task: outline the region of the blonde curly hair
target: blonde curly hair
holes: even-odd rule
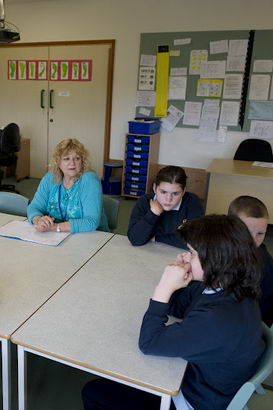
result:
[[[53,152],[52,157],[50,161],[49,168],[53,173],[55,182],[60,183],[63,178],[63,173],[60,168],[61,158],[66,155],[70,152],[73,151],[81,157],[81,169],[79,175],[80,176],[86,171],[91,169],[90,167],[89,152],[80,141],[74,138],[72,139],[67,138],[58,143]]]

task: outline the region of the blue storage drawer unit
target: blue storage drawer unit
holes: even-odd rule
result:
[[[129,126],[129,133],[138,134],[149,134],[147,135],[153,134],[159,132],[161,123],[160,124],[160,120],[146,120],[142,119],[141,121],[137,120],[128,122]]]
[[[123,179],[123,194],[126,196],[139,197],[150,191],[150,189],[157,167],[157,162],[159,147],[159,134],[158,132],[160,124],[156,119],[155,121],[142,122],[134,122],[136,121],[129,122],[129,132],[126,137],[125,155]],[[156,126],[156,132],[154,128],[142,129],[143,126],[148,127]]]

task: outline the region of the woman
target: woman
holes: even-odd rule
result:
[[[96,174],[88,170],[89,168],[88,152],[83,145],[76,139],[65,139],[58,144],[54,150],[50,164],[50,171],[43,177],[32,201],[27,210],[28,220],[41,232],[51,231],[76,233],[77,232],[92,231],[97,229],[101,230],[108,231],[107,220],[102,207],[102,196],[101,183]]]
[[[178,238],[176,234],[176,230],[179,225],[204,215],[203,206],[196,195],[186,191],[186,181],[187,177],[183,168],[176,166],[166,166],[160,170],[156,176],[153,186],[153,193],[144,195],[139,198],[132,212],[127,233],[129,239],[132,245],[138,246],[146,244],[151,239],[181,248],[186,248],[185,243]]]

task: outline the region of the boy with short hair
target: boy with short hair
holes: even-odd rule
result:
[[[228,210],[228,214],[238,216],[247,226],[257,246],[261,259],[262,266],[261,279],[261,287],[262,295],[260,301],[260,307],[262,319],[269,327],[273,324],[273,259],[263,242],[265,237],[269,218],[268,211],[264,203],[257,198],[249,196],[239,196],[231,202]]]

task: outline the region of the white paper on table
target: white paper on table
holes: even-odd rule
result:
[[[198,126],[200,121],[200,117],[202,108],[202,103],[200,102],[194,102],[186,101],[185,104],[184,112],[183,123],[185,125],[189,125]]]
[[[136,98],[136,106],[146,106],[153,107],[155,106],[156,96],[156,92],[154,91],[137,91]]]
[[[156,63],[156,55],[146,55],[142,54],[140,60],[140,65],[144,66],[148,66],[155,67]]]
[[[241,99],[243,80],[243,75],[241,74],[226,74],[224,82],[224,85],[223,98],[228,99]]]
[[[170,69],[170,75],[173,76],[186,76],[187,74],[187,67],[174,67]]]
[[[138,89],[141,90],[154,90],[155,86],[155,80],[156,72],[155,67],[152,67],[143,66],[139,67],[139,78]]]
[[[253,166],[268,168],[273,168],[273,163],[271,162],[264,162],[255,161],[252,163],[252,167]]]
[[[173,130],[183,115],[183,111],[179,110],[179,109],[172,105],[170,105],[168,109],[168,112],[167,117],[162,118],[161,121],[161,126],[165,129],[170,132],[173,131]]]
[[[200,78],[224,78],[225,76],[226,61],[224,60],[220,60],[218,61],[205,61],[201,62],[200,69]]]
[[[263,121],[253,120],[251,122],[249,134],[250,137],[265,139],[272,139],[273,137],[273,121]]]
[[[210,54],[215,54],[228,52],[228,40],[220,40],[218,41],[211,41],[210,44]]]
[[[254,66],[253,71],[254,73],[259,72],[261,72],[272,73],[273,69],[273,60],[254,60]]]
[[[192,75],[199,75],[200,73],[200,68],[201,62],[206,61],[207,61],[208,55],[208,50],[192,50],[190,56],[190,64],[189,73]]]
[[[183,76],[176,76],[172,77],[169,77],[169,94],[168,96],[169,100],[177,100],[177,99],[181,100],[185,100],[186,96],[187,77]]]
[[[220,121],[218,122],[222,125],[231,126],[237,126],[238,124],[239,113],[240,107],[240,103],[236,101],[222,101],[221,108]]]
[[[27,221],[19,221],[13,220],[8,223],[0,228],[0,236],[9,237],[7,238],[17,239],[25,241],[37,243],[37,244],[55,246],[59,245],[66,237],[70,235],[70,232],[40,232],[32,225]]]
[[[267,100],[268,98],[269,91],[270,81],[271,76],[267,74],[264,75],[260,74],[254,74],[251,76],[250,87],[249,96],[249,100]]]

